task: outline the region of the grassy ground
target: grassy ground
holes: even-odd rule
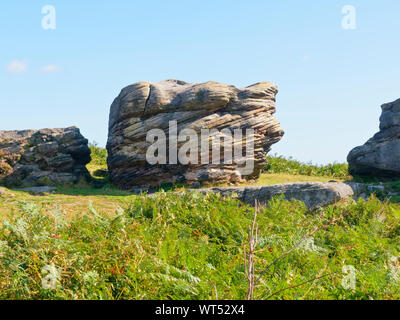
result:
[[[117,208],[125,205],[136,197],[127,191],[120,190],[108,184],[104,187],[99,189],[88,185],[84,185],[73,187],[58,188],[55,194],[48,193],[41,195],[33,194],[26,192],[5,189],[6,193],[0,196],[0,220],[13,214],[17,210],[18,204],[22,201],[30,202],[41,206],[45,209],[50,209],[59,207],[66,211],[69,216],[86,211],[90,202],[99,209],[101,213],[108,215],[114,214]],[[265,185],[290,182],[311,181],[317,181],[326,182],[332,179],[329,177],[319,177],[284,174],[263,174],[258,181],[245,185]],[[177,188],[179,190],[184,188]]]
[[[99,189],[84,185],[68,188],[59,188],[56,194],[37,195],[6,189],[0,198],[0,299],[245,299],[249,285],[245,269],[249,260],[249,228],[252,224],[255,210],[232,199],[227,201],[211,195],[188,194],[184,196],[162,192],[157,193],[154,198],[133,195],[110,186],[104,173],[106,154],[103,149],[92,146],[93,162],[87,167],[97,179],[103,180],[105,187]],[[266,208],[260,208],[257,216],[258,238],[253,256],[256,276],[259,280],[254,290],[254,298],[287,299],[400,299],[400,209],[398,205],[372,197],[367,201],[340,203],[309,213],[302,203],[285,201],[277,198]],[[274,157],[257,184],[269,184],[296,181],[350,180],[344,165],[319,166],[299,164],[292,160]],[[390,186],[394,192],[400,189],[400,183],[393,182]],[[356,282],[352,285],[352,272]]]
[[[245,183],[241,184],[242,186],[249,185],[268,185],[284,183],[297,182],[303,182],[307,181],[316,182],[327,182],[332,180],[332,178],[327,176],[316,176],[298,175],[283,173],[263,173],[257,181],[249,183]],[[339,181],[342,179],[335,179]]]
[[[12,213],[14,213],[18,204],[23,200],[42,206],[46,209],[50,209],[56,207],[61,207],[66,211],[68,215],[73,215],[86,210],[90,201],[103,213],[111,215],[115,212],[116,208],[130,202],[135,197],[127,191],[120,190],[111,185],[107,181],[107,153],[105,149],[99,147],[95,144],[91,144],[92,160],[87,166],[88,170],[97,182],[101,182],[106,185],[101,188],[95,188],[89,184],[83,184],[71,187],[59,187],[56,194],[36,195],[20,191],[8,190],[4,196],[0,196],[0,220]],[[265,171],[257,181],[241,184],[241,186],[248,185],[267,185],[292,182],[317,181],[322,182],[328,182],[334,178],[337,180],[345,180],[349,176],[344,174],[340,175],[324,170],[306,170],[307,165],[303,165],[296,161],[287,159],[280,157],[269,157],[269,164]]]

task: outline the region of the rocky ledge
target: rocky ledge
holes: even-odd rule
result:
[[[91,159],[88,144],[88,140],[82,136],[79,129],[75,127],[71,127],[63,129],[49,129],[14,131],[0,131],[0,179],[5,185],[20,187],[51,185],[67,185],[76,183],[82,179],[86,179],[90,176],[85,166]]]
[[[122,188],[129,189],[135,186],[154,186],[170,182],[237,182],[252,178],[257,178],[266,163],[266,156],[272,145],[280,140],[284,133],[279,123],[273,116],[275,112],[275,97],[278,91],[275,84],[268,82],[261,82],[242,89],[233,86],[214,82],[200,83],[188,83],[177,80],[167,80],[160,83],[140,82],[124,88],[111,106],[109,124],[109,133],[107,147],[109,156],[108,163],[111,182]],[[243,162],[253,162],[254,168],[250,171],[241,170],[241,164],[229,161],[225,152],[220,152],[220,162],[210,163],[202,159],[212,159],[213,151],[208,144],[210,137],[201,135],[202,130],[216,130],[215,137],[224,141],[230,133],[225,129],[242,131],[244,137],[248,129],[254,130],[254,153],[249,155],[242,143],[245,139],[233,139],[234,150],[238,145]],[[197,135],[197,146],[207,142],[207,147],[196,150],[195,161],[185,164],[174,162],[171,155],[171,124],[176,120],[177,132],[182,132],[186,129],[192,129]],[[146,136],[153,129],[161,130],[165,135],[161,140],[168,144],[165,161],[150,164],[146,156],[151,145]],[[185,143],[178,139],[177,144],[178,149]]]
[[[349,164],[349,173],[354,175],[380,177],[396,179],[400,178],[400,99],[393,102],[382,105],[382,114],[380,118],[380,131],[376,134],[362,146],[354,148],[349,154],[347,159]]]

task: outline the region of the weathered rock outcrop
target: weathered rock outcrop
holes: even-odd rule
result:
[[[5,185],[16,186],[21,186],[66,185],[76,183],[82,178],[87,178],[90,176],[85,166],[91,159],[88,144],[88,140],[81,135],[79,129],[74,127],[63,129],[50,129],[34,130],[12,131],[0,131],[0,178]]]
[[[349,172],[353,175],[372,176],[392,178],[400,178],[400,99],[394,102],[382,105],[382,114],[380,118],[380,131],[376,134],[362,146],[357,147],[350,152],[347,159],[349,164]]]
[[[176,80],[168,80],[158,83],[140,82],[124,88],[111,106],[109,124],[109,134],[107,148],[109,156],[108,163],[111,182],[127,190],[135,186],[155,186],[165,182],[178,182],[182,181],[193,182],[235,182],[258,177],[262,168],[266,165],[266,157],[271,145],[279,141],[284,134],[279,123],[273,116],[275,109],[275,97],[278,91],[273,83],[263,82],[241,89],[229,85],[213,82],[194,84]],[[203,141],[209,142],[209,137],[203,138],[200,131],[207,129],[216,129],[215,137],[226,138],[226,129],[242,131],[244,138],[248,129],[254,129],[254,155],[248,155],[242,139],[233,140],[234,148],[238,147],[242,152],[242,160],[254,160],[254,170],[245,173],[237,162],[230,163],[224,152],[220,152],[220,163],[209,164],[200,159],[203,155],[212,160],[212,146],[203,149],[199,148],[196,158],[197,163],[182,164],[171,161],[170,121],[177,121],[177,133],[185,129],[193,129],[198,135],[198,145],[202,145]],[[153,129],[161,129],[165,134],[164,142],[168,143],[166,159],[163,163],[151,164],[147,161],[146,154],[151,143],[146,140],[147,133]],[[177,145],[178,149],[185,143],[181,141]]]
[[[256,201],[261,205],[266,205],[274,196],[283,195],[288,200],[296,200],[304,202],[304,203],[308,209],[312,210],[350,198],[356,193],[353,190],[352,186],[339,182],[331,182],[327,183],[315,182],[301,182],[299,183],[289,183],[263,186],[259,186],[216,188],[202,189],[194,191],[206,194],[211,192],[220,194],[224,197],[229,197],[233,195],[243,202],[250,205],[254,206]]]

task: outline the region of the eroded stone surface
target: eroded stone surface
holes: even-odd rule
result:
[[[7,185],[21,187],[51,185],[66,185],[76,183],[82,178],[88,178],[89,174],[85,166],[91,159],[87,140],[80,133],[79,129],[75,127],[71,127],[63,129],[49,129],[33,130],[11,131],[0,131],[0,179]]]
[[[108,163],[110,178],[113,183],[124,189],[129,189],[135,186],[156,186],[166,182],[227,182],[238,182],[245,179],[258,177],[262,169],[266,164],[266,157],[271,145],[279,141],[283,137],[283,132],[278,121],[273,116],[275,109],[275,97],[278,91],[276,86],[269,82],[261,82],[240,90],[233,86],[214,82],[200,83],[188,83],[177,80],[167,80],[159,83],[142,82],[136,83],[123,89],[111,106],[109,124],[109,134],[107,148],[109,156]],[[150,129],[160,129],[164,131],[168,139],[169,122],[176,119],[179,131],[185,128],[193,129],[200,135],[201,129],[216,129],[220,131],[224,129],[255,130],[255,149],[254,160],[255,168],[250,175],[242,175],[236,164],[224,164],[224,154],[221,154],[221,164],[165,164],[151,165],[146,160],[146,153],[150,143],[146,141],[146,135]],[[211,159],[211,150],[207,150],[210,154]]]
[[[380,131],[376,134],[362,146],[354,148],[349,154],[347,159],[349,164],[349,172],[353,175],[371,176],[391,178],[395,179],[400,177],[400,99],[393,102],[382,105],[382,114],[380,118]]]

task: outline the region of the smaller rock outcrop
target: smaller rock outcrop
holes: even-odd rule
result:
[[[370,176],[390,178],[400,178],[400,99],[393,102],[382,105],[382,114],[380,118],[380,131],[376,134],[362,146],[354,148],[349,154],[347,159],[349,164],[349,171],[351,175]]]
[[[225,197],[229,197],[233,195],[244,203],[254,206],[256,201],[261,205],[266,205],[274,196],[283,195],[288,200],[295,200],[302,201],[306,205],[307,209],[313,210],[328,205],[338,202],[338,201],[350,198],[354,196],[354,192],[352,186],[339,182],[331,182],[327,183],[315,182],[301,182],[299,183],[290,183],[262,186],[235,187],[200,189],[195,191],[205,194],[212,192],[213,193],[218,193]]]
[[[49,129],[14,131],[0,131],[0,181],[6,185],[20,187],[51,185],[67,185],[76,183],[83,178],[89,178],[90,176],[85,166],[91,159],[88,144],[88,140],[82,136],[79,129],[75,127],[71,127],[63,129]]]

